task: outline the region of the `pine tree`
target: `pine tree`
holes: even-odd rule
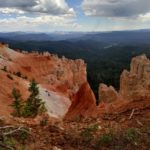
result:
[[[44,102],[43,104],[42,99],[39,98],[39,89],[37,84],[35,80],[32,80],[31,82],[28,91],[29,89],[30,94],[26,102],[26,104],[24,110],[25,111],[24,114],[26,117],[32,116],[36,116],[41,110],[42,108],[43,110],[41,111],[43,111],[45,107],[44,106]]]
[[[12,96],[14,100],[11,106],[15,109],[14,115],[17,116],[21,116],[21,111],[22,107],[21,102],[21,95],[18,89],[17,91],[15,87],[12,91]]]

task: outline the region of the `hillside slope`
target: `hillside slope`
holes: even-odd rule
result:
[[[6,115],[10,114],[11,110],[10,105],[12,101],[11,93],[13,88],[15,87],[20,90],[24,100],[28,95],[29,81],[33,79],[37,81],[39,85],[40,97],[46,102],[46,106],[50,115],[51,116],[60,117],[64,116],[68,109],[71,103],[71,99],[72,95],[76,92],[83,83],[87,81],[86,76],[86,66],[82,60],[75,60],[75,61],[67,59],[64,57],[59,59],[56,55],[52,55],[46,52],[44,54],[32,53],[21,53],[8,48],[8,45],[0,44],[0,69],[1,67],[0,74],[1,79],[0,90],[0,95],[1,103],[0,107],[2,107],[1,111],[2,111],[1,115]]]

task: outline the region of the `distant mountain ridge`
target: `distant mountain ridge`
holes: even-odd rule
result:
[[[145,30],[121,31],[98,32],[56,32],[48,33],[24,32],[0,32],[0,38],[6,39],[9,40],[24,42],[27,41],[60,41],[64,40],[71,41],[90,40],[92,40],[100,42],[116,42],[120,43],[135,42],[142,42],[140,43],[148,42],[150,39],[150,29]]]

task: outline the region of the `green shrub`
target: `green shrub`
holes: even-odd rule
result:
[[[3,140],[3,143],[8,146],[10,147],[14,147],[15,146],[17,141],[16,140],[15,138],[10,136],[11,137],[7,137],[5,136]]]
[[[42,126],[46,126],[48,123],[48,117],[44,117],[40,122],[41,127]]]
[[[21,110],[22,111],[21,97],[20,91],[16,90],[16,89],[15,87],[12,91],[13,102],[11,106],[13,107],[15,111],[14,111],[13,115],[17,116],[21,116],[22,114]]]
[[[133,128],[129,128],[126,132],[126,134],[125,135],[127,140],[130,141],[135,141],[136,140],[138,135],[136,130]]]
[[[81,136],[85,139],[84,140],[88,142],[92,140],[94,137],[91,131],[86,128],[85,130],[81,132]]]
[[[86,128],[82,131],[80,135],[87,141],[90,141],[94,138],[93,133],[97,131],[98,127],[98,125],[96,124],[94,125],[92,125]]]
[[[23,142],[27,139],[28,139],[29,135],[29,133],[25,131],[20,131],[19,135],[20,134],[19,136],[20,138]],[[26,128],[26,130],[27,130],[27,129]]]
[[[98,140],[97,139],[96,145],[96,149],[99,149],[100,146],[102,146],[110,144],[113,140],[113,138],[111,134],[103,134],[103,136],[102,134]]]
[[[25,149],[24,145],[21,145],[20,148],[20,150],[25,150]]]
[[[112,140],[112,136],[109,134],[105,134],[101,136],[103,137],[100,138],[100,143],[105,144],[109,144]]]

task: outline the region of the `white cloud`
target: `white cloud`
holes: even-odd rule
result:
[[[83,0],[82,4],[82,8],[86,16],[95,16],[93,17],[83,17],[84,20],[79,19],[80,23],[81,24],[77,23],[80,16],[77,17],[74,9],[68,5],[66,0],[0,0],[0,30],[3,31],[42,31],[44,32],[56,30],[91,31],[117,30],[132,29],[145,28],[149,28],[150,22],[150,0]],[[77,14],[80,15],[80,12]]]
[[[65,0],[13,0],[0,0],[0,8],[2,8],[2,14],[3,12],[5,13],[9,8],[9,12],[12,13],[14,12],[12,11],[10,11],[10,9],[33,13],[43,13],[53,15],[67,15],[65,14],[71,15],[75,15],[75,12],[73,8],[69,8],[69,7]]]
[[[80,27],[81,26],[77,24],[74,19],[67,16],[56,16],[48,15],[44,15],[42,16],[34,17],[20,16],[16,18],[9,18],[1,19],[0,21],[0,25],[1,31],[39,31],[46,31],[46,32],[60,28],[61,29],[63,28],[65,30],[73,30]]]
[[[108,17],[138,17],[139,15],[143,15],[150,11],[150,0],[83,0],[82,7],[84,11],[85,15],[90,16]]]
[[[15,9],[16,8],[0,8],[0,12],[4,14],[24,14],[24,11]]]
[[[145,21],[143,22],[148,21],[150,22],[150,13],[146,13],[145,15],[141,15],[139,16],[140,20]]]
[[[0,18],[0,27],[1,31],[20,31],[18,30],[25,31],[45,31],[43,30],[47,31],[53,29],[61,28],[66,29],[71,29],[78,28],[79,25],[75,22],[75,19],[76,15],[74,9],[68,6],[67,2],[64,0],[4,0],[0,0],[0,10],[1,16],[3,13],[3,18]]]

